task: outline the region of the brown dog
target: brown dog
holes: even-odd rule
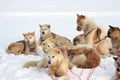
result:
[[[24,40],[18,41],[17,42],[14,42],[9,45],[7,51],[8,53],[11,53],[16,55],[18,55],[18,54],[29,54],[29,53],[32,53],[32,54],[34,53],[37,54],[36,50],[37,51],[36,37],[35,37],[35,33],[33,32],[26,33],[22,35],[24,36]],[[33,52],[33,53],[32,52]]]
[[[100,63],[100,56],[98,52],[93,48],[91,46],[85,45],[78,45],[73,48],[71,48],[71,49],[66,47],[67,53],[68,53],[68,57],[70,61],[69,64],[69,68],[72,68],[73,66],[74,65],[79,68],[93,68],[97,67]]]
[[[120,55],[120,29],[118,27],[114,27],[110,25],[109,24],[110,29],[108,31],[108,37],[110,37],[112,42],[113,48],[111,50],[111,54],[118,55]]]

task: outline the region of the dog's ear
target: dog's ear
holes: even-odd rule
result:
[[[57,53],[60,54],[61,52],[61,50],[59,49],[57,49]]]
[[[25,37],[26,36],[23,32],[23,36]]]
[[[50,24],[48,24],[48,28],[50,28]]]
[[[77,13],[77,15],[76,13],[77,17],[81,16]]]
[[[118,57],[113,57],[114,60],[117,61]]]
[[[82,15],[77,14],[77,17],[86,18],[84,17],[86,16]]]
[[[97,32],[97,35],[100,39],[101,30],[102,29],[98,28],[96,34]]]
[[[84,15],[80,15],[81,18],[85,18],[85,16]]]
[[[39,27],[41,27],[43,26],[39,24]]]
[[[109,25],[109,28],[113,28],[113,26]]]

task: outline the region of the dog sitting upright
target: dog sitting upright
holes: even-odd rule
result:
[[[112,44],[110,39],[107,37],[106,39],[107,34],[103,28],[99,25],[97,24],[91,19],[83,15],[81,15],[77,14],[77,30],[80,31],[84,31],[84,34],[83,39],[81,38],[83,40],[84,39],[86,43],[87,44],[93,46],[95,48],[96,48],[100,45],[103,44],[101,45],[107,46],[103,48],[103,51],[100,47],[99,49],[101,50],[97,50],[101,55],[101,57],[105,57],[109,55],[108,54],[111,52],[108,50],[112,48]],[[79,39],[79,36],[78,37]],[[75,42],[74,43],[75,45]]]
[[[120,80],[120,57],[119,56],[117,57],[113,57],[113,58],[115,61],[116,72],[115,75],[111,80]]]
[[[39,25],[40,27],[40,38],[38,42],[38,45],[41,45],[43,43],[41,42],[48,41],[52,41],[55,45],[56,46],[61,46],[59,47],[63,46],[72,45],[71,41],[65,37],[61,36],[51,32],[50,27],[50,25],[46,24],[42,24],[44,25]]]
[[[19,55],[19,54],[29,54],[29,53],[32,53],[32,54],[34,53],[37,54],[36,50],[37,51],[37,44],[36,43],[35,33],[33,32],[26,33],[22,35],[24,36],[24,40],[18,41],[17,42],[14,42],[9,45],[7,51],[9,54],[12,53],[12,54]],[[33,52],[33,53],[32,52]]]
[[[97,24],[91,19],[83,15],[81,15],[77,14],[77,30],[80,31],[84,31],[84,34],[87,44],[91,44],[90,45],[94,44],[94,43],[99,41],[100,40],[104,39],[105,37],[106,35],[107,37],[107,34],[103,28],[99,25]]]
[[[114,27],[110,25],[109,24],[110,29],[108,31],[108,37],[110,37],[112,42],[113,48],[112,48],[110,53],[114,55],[118,55],[119,57],[120,53],[120,29],[118,27]]]

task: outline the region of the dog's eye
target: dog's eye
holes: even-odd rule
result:
[[[28,38],[31,39],[31,37]]]
[[[49,44],[48,47],[50,47]]]
[[[54,58],[54,56],[51,57]]]
[[[46,28],[45,30],[47,30]]]

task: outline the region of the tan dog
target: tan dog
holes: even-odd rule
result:
[[[118,55],[120,55],[120,29],[118,27],[114,27],[109,25],[110,29],[108,31],[108,37],[110,37],[112,42],[113,48],[111,50],[111,54]]]
[[[49,50],[49,49],[54,48],[55,48],[55,44],[51,41],[44,41],[42,44],[42,48],[45,54],[47,54]]]
[[[120,80],[120,57],[114,57],[115,62],[116,72],[115,76],[111,79],[113,80]]]
[[[107,35],[107,34],[103,28],[94,22],[94,21],[87,17],[86,16],[77,14],[77,30],[80,31],[84,31],[84,35],[86,40],[86,43],[92,45],[96,42],[98,42],[100,40],[104,39]]]
[[[98,52],[93,48],[91,46],[85,45],[79,45],[71,49],[67,49],[68,56],[70,60],[70,62],[71,62],[69,66],[71,69],[73,65],[74,65],[79,68],[93,68],[97,67],[100,63],[100,56]]]
[[[44,25],[40,25],[40,38],[38,42],[38,45],[41,45],[43,41],[50,41],[54,42],[55,46],[59,46],[62,47],[60,46],[72,45],[71,41],[65,37],[52,33],[50,29],[50,25],[46,24],[42,24]]]
[[[68,59],[65,57],[63,55],[60,49],[55,48],[51,48],[42,60],[38,62],[39,61],[32,61],[25,63],[23,67],[25,68],[26,66],[27,68],[31,66],[36,66],[40,68],[44,68],[44,67],[48,66],[49,70],[49,72],[53,79],[54,78],[56,80],[56,77],[60,77],[65,76],[66,79],[67,77],[66,78],[68,71]]]
[[[31,32],[23,34],[24,38],[24,40],[19,41],[11,43],[8,47],[7,52],[10,53],[17,55],[22,54],[28,54],[34,52],[36,55],[37,53],[36,54],[37,47],[36,42],[35,33],[34,32]]]
[[[105,39],[106,41],[106,38],[107,34],[103,28],[99,25],[94,22],[94,21],[87,17],[86,16],[77,14],[77,30],[80,31],[84,31],[84,36],[83,36],[85,40],[86,44],[93,46],[95,48],[97,48],[100,44],[101,46],[101,42],[104,42]],[[98,51],[101,55],[102,53],[101,57],[109,56],[107,55],[111,52],[108,50],[110,50],[112,46],[109,47],[109,45],[112,45],[110,38],[109,41],[107,37],[107,39],[109,42],[105,41],[105,43],[103,44],[106,44],[107,47],[104,47],[104,50],[101,51],[103,51],[101,54],[100,50]],[[106,51],[107,49],[107,53]]]

